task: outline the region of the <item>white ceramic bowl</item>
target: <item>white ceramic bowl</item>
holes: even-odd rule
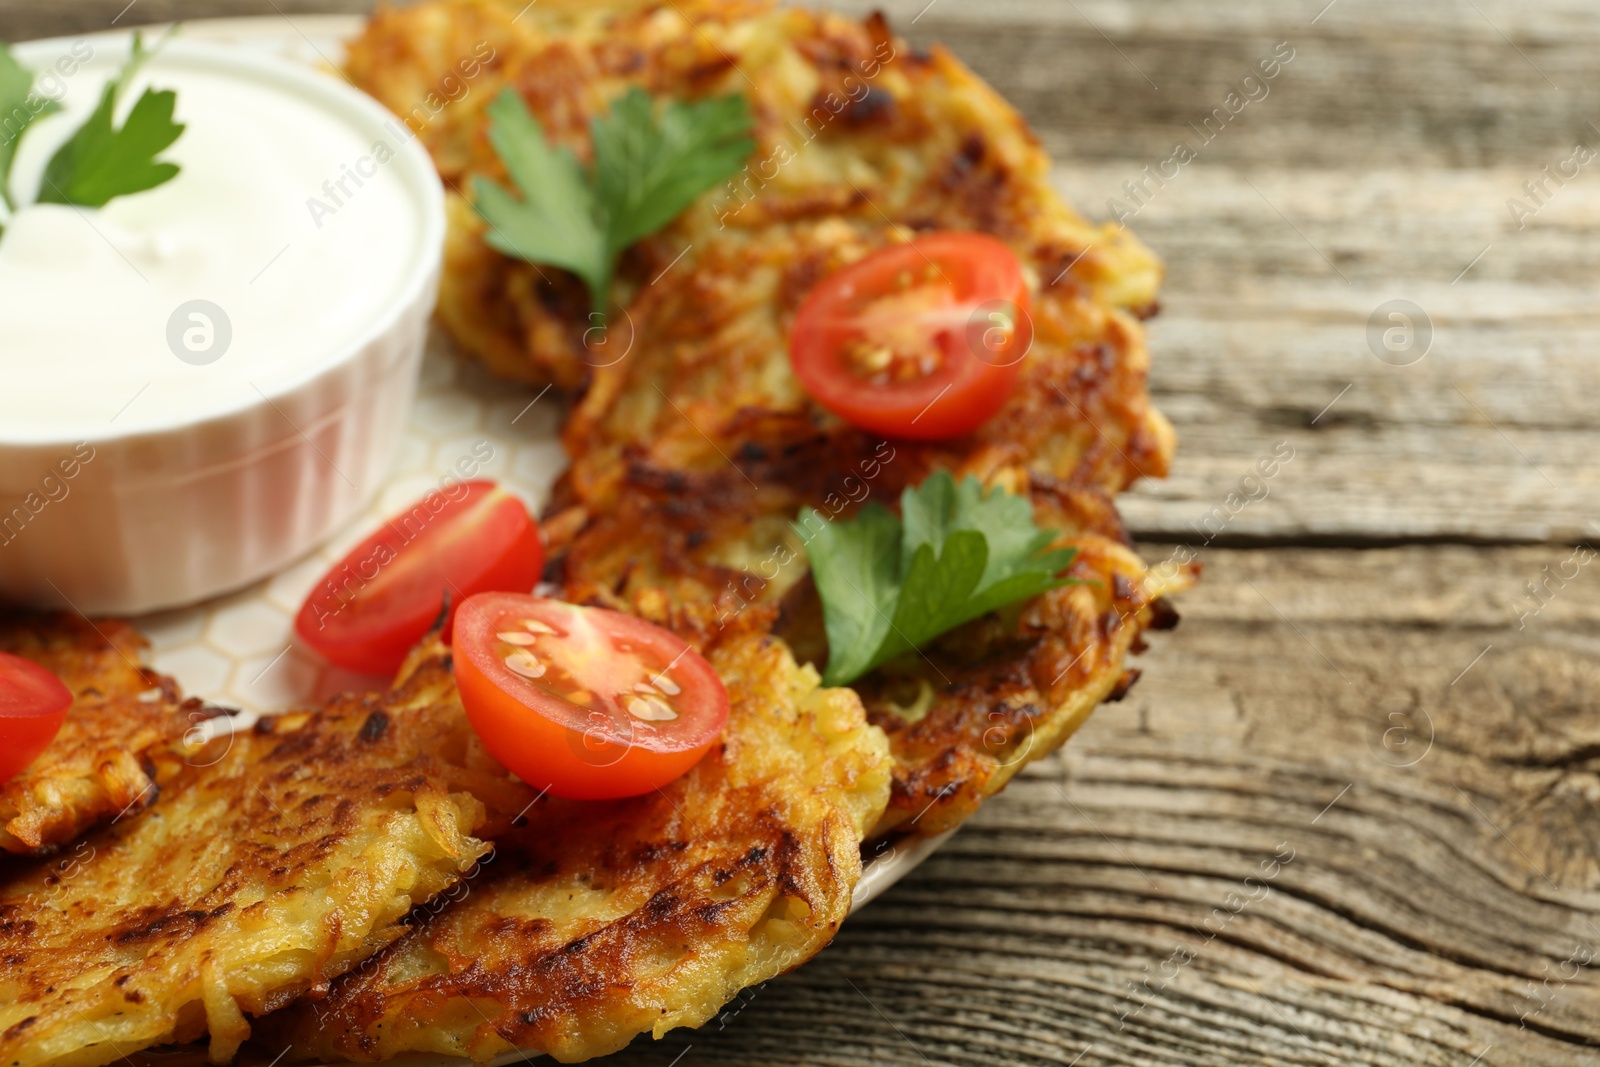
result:
[[[359,276],[341,280],[320,297],[335,302],[357,293],[376,311],[351,333],[251,391],[189,405],[183,415],[154,424],[129,416],[54,433],[0,419],[0,600],[93,613],[138,613],[194,602],[258,580],[307,552],[371,498],[391,464],[413,397],[428,322],[436,297],[444,233],[443,195],[434,167],[417,140],[397,137],[399,122],[382,107],[335,77],[247,49],[179,38],[167,44],[158,61],[188,65],[208,76],[225,75],[309,102],[371,143],[385,137],[399,149],[384,167],[385,181],[398,181],[414,218],[395,220],[417,231],[416,256],[380,283]],[[74,42],[32,42],[14,49],[25,66],[47,67]],[[127,37],[98,35],[88,39],[107,60],[127,54]],[[62,390],[78,388],[70,374],[62,375]],[[273,313],[296,315],[294,306]]]

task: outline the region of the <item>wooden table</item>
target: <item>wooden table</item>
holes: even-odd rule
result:
[[[902,31],[950,45],[1021,107],[1059,161],[1058,185],[1090,215],[1137,209],[1128,222],[1170,265],[1164,313],[1152,322],[1153,390],[1182,438],[1174,476],[1129,495],[1124,511],[1153,559],[1189,542],[1207,563],[1204,585],[1182,602],[1184,625],[1154,640],[1130,697],[1101,711],[1061,755],[1033,766],[916,874],[853,920],[830,949],[798,973],[748,992],[705,1029],[638,1043],[615,1062],[630,1064],[1219,1064],[1571,1065],[1600,1063],[1600,568],[1571,546],[1600,531],[1595,405],[1600,395],[1600,159],[1552,182],[1580,142],[1600,150],[1600,14],[1589,0],[1453,0],[1418,5],[1362,0],[912,0],[887,4]],[[127,0],[0,0],[0,36],[104,27]],[[337,8],[328,0],[141,0],[122,21]],[[1181,139],[1196,157],[1133,201],[1123,187],[1170,157]],[[1294,55],[1268,83],[1240,83],[1280,46]],[[1246,478],[1279,448],[1294,454],[1269,481]],[[1392,300],[1411,301],[1412,326],[1373,314]]]

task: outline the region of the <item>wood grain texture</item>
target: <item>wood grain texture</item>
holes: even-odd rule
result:
[[[1502,205],[1516,175],[1500,170],[1449,174],[1427,189],[1415,188],[1415,174],[1392,170],[1355,174],[1227,167],[1180,176],[1134,222],[1174,265],[1165,314],[1152,323],[1156,401],[1179,428],[1181,453],[1170,480],[1143,484],[1123,505],[1130,524],[1143,535],[1183,537],[1280,440],[1292,443],[1297,457],[1270,486],[1271,497],[1234,515],[1220,535],[1226,541],[1371,542],[1404,539],[1571,541],[1594,534],[1600,511],[1600,469],[1592,459],[1600,442],[1589,398],[1600,390],[1600,312],[1594,300],[1600,244],[1587,240],[1600,216],[1600,182],[1563,189],[1534,229],[1516,233]],[[1407,367],[1379,360],[1369,344],[1369,318],[1378,306],[1397,297],[1421,306],[1433,324],[1432,348]],[[1062,176],[1081,201],[1117,176],[1106,167],[1073,169]],[[1487,248],[1466,278],[1451,280]]]
[[[130,0],[0,0],[0,40],[13,41],[90,33],[181,20],[212,18],[281,16],[291,19],[298,15],[326,13],[364,14],[373,8],[372,0]]]
[[[1600,149],[1600,82],[1593,75],[1600,17],[1591,0],[1496,0],[1408,5],[1385,0],[839,0],[853,11],[880,6],[919,42],[946,42],[1021,107],[1057,158],[1056,184],[1089,215],[1138,208],[1128,222],[1169,264],[1164,313],[1152,322],[1153,390],[1181,436],[1172,478],[1139,486],[1123,507],[1153,559],[1189,544],[1209,566],[1177,632],[1157,637],[1128,699],[1101,710],[1064,753],[1029,770],[919,871],[852,920],[832,948],[799,972],[749,992],[706,1028],[633,1045],[617,1064],[1039,1064],[1552,1065],[1600,1064],[1600,610],[1594,564],[1568,546],[1600,532],[1595,396],[1600,395],[1600,161],[1533,201],[1523,188],[1585,143]],[[101,29],[127,0],[0,0],[0,37]],[[1415,301],[1435,327],[1428,354],[1407,367],[1379,360],[1368,341],[1373,310],[1392,298]],[[358,9],[363,0],[139,0],[123,20]],[[1295,50],[1269,88],[1207,138],[1196,129],[1281,41]],[[1123,186],[1169,157],[1181,138],[1197,157],[1134,202]],[[1268,480],[1246,478],[1285,447],[1293,453]],[[1512,196],[1539,210],[1518,221],[1506,207]]]

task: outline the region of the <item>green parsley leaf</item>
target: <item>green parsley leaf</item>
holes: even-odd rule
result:
[[[610,247],[618,254],[639,240],[667,226],[707,190],[735,175],[757,145],[748,135],[753,124],[747,100],[738,94],[690,103],[671,101],[664,106],[659,123],[654,120],[651,96],[635,87],[614,103],[609,115],[593,124],[597,193],[608,214]]]
[[[16,61],[4,44],[0,42],[0,197],[8,208],[15,208],[9,189],[9,178],[18,143],[22,135],[33,121],[60,109],[55,101],[39,97],[30,102],[34,76]]]
[[[627,247],[665,227],[706,191],[736,174],[756,145],[749,136],[752,120],[746,98],[739,94],[690,103],[667,101],[657,118],[651,96],[635,86],[613,103],[609,113],[590,122],[595,165],[586,171],[568,149],[553,147],[517,92],[507,88],[488,106],[489,137],[521,198],[488,178],[475,178],[472,186],[476,209],[489,224],[488,243],[502,253],[532,262],[569,269],[587,284],[593,311],[606,312],[616,263]]]
[[[813,510],[809,524],[794,525],[801,538],[812,535],[808,546],[814,580],[821,598],[830,652],[824,683],[840,686],[960,625],[1011,603],[1035,596],[1071,581],[1057,577],[1074,559],[1073,549],[1046,550],[1056,535],[1034,525],[1031,507],[1027,500],[999,489],[986,493],[978,480],[970,476],[958,484],[948,472],[936,472],[919,487],[903,491],[900,517],[874,502],[849,521],[830,523]]]
[[[477,211],[491,224],[487,242],[501,252],[535,262],[568,269],[589,283],[592,296],[608,277],[603,224],[581,166],[569,150],[550,146],[540,125],[514,90],[507,89],[488,106],[489,139],[523,198],[520,202],[501,186],[482,177],[473,180]]]
[[[141,35],[134,33],[131,58],[103,90],[98,105],[85,123],[59,148],[45,169],[38,201],[99,208],[115,197],[145,191],[169,181],[179,173],[178,165],[155,158],[175,142],[185,127],[174,121],[175,91],[146,89],[134,105],[120,129],[113,126],[117,104],[140,67],[160,47],[145,49]]]
[[[902,535],[901,521],[880,504],[870,503],[850,523],[824,522],[816,529],[807,547],[814,580],[823,604],[830,651],[828,679],[852,678],[868,669],[874,653],[883,647],[888,637],[898,597]],[[797,524],[797,530],[804,538],[807,532]],[[811,512],[814,523],[821,513]]]

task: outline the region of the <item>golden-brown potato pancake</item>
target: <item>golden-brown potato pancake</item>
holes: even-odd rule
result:
[[[15,1067],[87,1067],[157,1043],[192,1040],[209,1031],[212,1059],[225,1063],[249,1033],[248,1015],[264,1013],[326,983],[401,935],[406,912],[460,880],[489,846],[471,835],[498,801],[526,792],[481,753],[453,695],[453,684],[442,654],[425,660],[389,694],[339,698],[323,710],[261,720],[254,729],[216,740],[192,757],[147,811],[85,838],[70,861],[15,863],[0,869],[0,1062]]]
[[[1079,583],[1052,591],[1010,613],[1004,612],[949,633],[925,650],[857,683],[873,722],[887,732],[897,763],[893,798],[875,832],[895,830],[932,834],[955,828],[1027,763],[1056,751],[1102,701],[1120,698],[1139,673],[1124,666],[1130,652],[1142,650],[1145,630],[1174,626],[1178,616],[1161,597],[1189,586],[1193,575],[1174,566],[1150,570],[1122,541],[1102,535],[1084,513],[1110,507],[1090,495],[1033,487],[1039,523],[1068,533],[1062,542],[1078,551],[1069,573]]]
[[[146,642],[125,623],[108,620],[93,623],[74,616],[13,616],[0,620],[0,650],[27,658],[54,672],[75,696],[62,729],[47,749],[16,777],[0,785],[0,851],[42,854],[75,838],[97,822],[131,817],[154,801],[162,784],[182,767],[184,735],[205,719],[224,713],[195,701],[183,702],[174,680],[139,665],[138,658]]]
[[[884,228],[982,230],[1008,241],[1036,273],[1045,303],[1092,299],[1112,308],[1153,307],[1161,266],[1130,234],[1112,225],[1087,225],[1048,187],[1048,161],[1017,112],[942,48],[923,55],[892,35],[879,17],[862,21],[752,0],[544,0],[533,6],[509,0],[435,0],[379,12],[349,48],[347,74],[419,131],[450,191],[450,225],[440,318],[469,352],[503,375],[576,388],[628,342],[617,327],[602,352],[598,346],[581,286],[562,272],[507,259],[483,244],[483,225],[463,199],[473,175],[505,176],[485,137],[483,109],[508,85],[521,93],[548,133],[588,159],[587,123],[631,85],[662,96],[695,97],[740,91],[752,100],[759,146],[744,173],[625,256],[618,280],[621,305],[658,283],[667,264],[692,293],[699,259],[713,244],[754,245],[771,266],[755,276],[697,287],[712,320],[731,318],[749,304],[752,334],[738,343],[782,365],[785,344],[765,345],[826,264],[786,261],[767,233],[774,227],[836,220],[881,244]],[[779,406],[814,413],[787,373],[751,379],[730,365],[726,379],[742,393],[777,386]],[[677,333],[690,337],[706,318],[689,310]],[[783,300],[766,297],[773,273],[782,274]],[[1050,358],[1057,350],[1041,339],[1035,350]],[[706,357],[723,348],[712,338]]]
[[[955,468],[1032,495],[1038,524],[1063,533],[1058,543],[1078,552],[1069,573],[1078,583],[966,626],[854,683],[874,722],[888,733],[896,763],[893,795],[874,837],[897,829],[933,835],[958,825],[1024,765],[1051,752],[1082,724],[1095,706],[1134,680],[1124,664],[1147,628],[1169,626],[1177,617],[1161,598],[1192,583],[1193,570],[1168,563],[1150,570],[1126,544],[1113,507],[1099,490],[1070,487],[1007,465],[991,469],[969,464]],[[792,494],[786,507],[763,511],[777,489],[751,490],[733,470],[664,474],[634,467],[616,508],[583,516],[576,534],[561,527],[581,508],[570,508],[549,525],[554,577],[564,598],[628,610],[686,634],[713,635],[732,620],[776,602],[782,610],[776,630],[802,660],[825,661],[820,612],[804,563],[803,546],[785,521],[773,521],[808,499]],[[877,477],[895,492],[916,463],[900,442]]]
[[[479,875],[446,895],[457,902],[421,911],[415,931],[335,984],[326,1000],[309,999],[265,1024],[264,1049],[292,1046],[297,1055],[372,1060],[415,1049],[487,1060],[513,1048],[537,1049],[569,1062],[615,1051],[640,1032],[703,1024],[741,989],[806,961],[830,940],[847,913],[860,869],[860,843],[888,797],[889,763],[885,738],[867,725],[860,702],[849,689],[820,689],[815,670],[797,666],[782,643],[765,638],[755,616],[723,631],[707,655],[730,690],[730,719],[720,744],[687,775],[646,796],[607,803],[542,800],[529,811],[526,824],[499,839]]]

